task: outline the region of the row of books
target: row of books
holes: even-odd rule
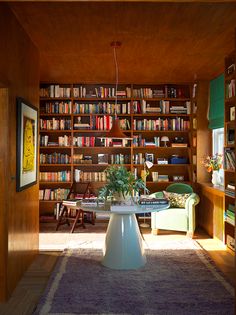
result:
[[[165,85],[163,86],[152,87],[140,88],[139,89],[135,88],[133,90],[133,97],[136,98],[185,98],[189,97],[189,92],[188,92],[184,89],[182,87],[178,87]]]
[[[71,101],[67,101],[67,102],[62,101],[60,102],[57,101],[53,102],[46,102],[44,107],[41,107],[41,113],[50,114],[71,114],[72,112],[72,103]]]
[[[85,172],[81,170],[77,169],[75,171],[75,175],[74,177],[76,182],[106,182],[106,173],[104,171],[100,172]]]
[[[44,87],[40,88],[40,97],[49,97],[56,98],[63,97],[67,98],[71,97],[71,88],[69,87],[57,85],[51,85]]]
[[[116,103],[118,104],[108,102],[90,103],[81,103],[75,102],[73,105],[73,114],[115,114],[115,112],[118,114],[131,114],[131,102],[123,103]],[[152,113],[160,113],[164,114],[175,113],[179,113],[190,114],[191,102],[187,101],[184,106],[180,105],[176,106],[170,106],[170,101],[159,101],[159,106],[152,106],[145,100],[140,101],[133,101],[133,113],[139,114]],[[56,101],[54,102],[46,102],[44,106],[40,109],[42,114],[72,114],[72,101],[62,101],[60,102]]]
[[[131,112],[131,104],[130,102],[124,103],[117,103],[115,106],[115,103],[106,102],[92,103],[78,103],[76,102],[73,107],[73,113],[76,114],[115,114],[115,112],[118,114],[130,114]]]
[[[235,226],[235,205],[233,204],[228,204],[228,207],[225,212],[225,221],[226,221],[234,226]]]
[[[235,170],[235,154],[234,149],[230,148],[225,148],[225,153],[224,164],[224,168],[227,170]]]
[[[39,175],[39,180],[42,182],[70,182],[71,180],[71,172],[69,171],[59,171],[57,172],[40,172]]]
[[[131,162],[131,155],[125,154],[111,154],[110,156],[110,160],[111,164],[130,164]]]
[[[135,153],[137,154],[133,154],[133,164],[143,164],[146,159],[146,153]]]
[[[96,138],[92,136],[93,137],[88,137],[85,136],[81,137],[73,137],[73,145],[79,147],[93,147],[97,145],[95,145],[96,143]]]
[[[175,131],[182,130],[189,130],[190,128],[190,123],[189,121],[179,117],[175,117],[177,118],[168,118],[164,119],[160,118],[153,120],[155,119],[144,119],[140,120],[134,119],[134,130],[151,130],[164,131],[171,130]]]
[[[69,154],[64,154],[59,152],[55,152],[50,154],[45,154],[41,153],[40,156],[40,164],[70,164],[71,162],[71,156],[67,155]]]
[[[73,160],[74,164],[108,164],[110,161],[110,164],[130,164],[131,159],[131,155],[117,154],[111,154],[109,158],[109,155],[105,153],[100,153],[96,155],[98,156],[85,156],[82,154],[74,154],[73,156]]]
[[[59,136],[57,141],[49,141],[49,136],[47,135],[39,135],[40,141],[39,139],[40,145],[40,146],[44,146],[48,147],[59,146],[64,147],[71,146],[72,138],[73,137],[65,135],[63,136]]]
[[[100,116],[92,117],[91,129],[96,130],[110,130],[113,124],[113,117],[111,116],[106,115],[101,117]],[[119,119],[119,124],[121,129],[126,130],[130,130],[130,123],[129,119]]]
[[[68,86],[64,86],[57,84],[52,84],[48,86],[44,86],[40,88],[40,97],[46,97],[57,98],[61,97],[65,98],[69,98],[73,96],[75,98],[110,98],[121,97],[131,98],[131,87],[129,86],[123,87],[119,86],[116,93],[115,87],[103,86],[95,86],[79,85],[72,88]],[[184,98],[189,97],[189,91],[185,88],[179,86],[167,85],[161,85],[156,87],[134,88],[133,91],[133,97],[136,98]]]
[[[83,129],[100,130],[110,130],[112,126],[113,122],[113,117],[108,115],[105,115],[101,116],[93,116],[91,120],[86,117],[76,117],[76,119],[74,125],[74,129],[83,130]],[[130,123],[129,119],[119,119],[119,124],[121,129],[125,130],[129,130],[130,128]]]
[[[151,113],[170,114],[168,113],[179,114],[190,114],[191,112],[191,102],[189,101],[184,102],[184,105],[170,105],[170,101],[166,101],[162,100],[159,101],[157,106],[152,106],[145,100],[140,101],[134,101],[133,103],[134,113],[140,114]]]
[[[145,147],[143,146],[150,147],[159,147],[160,145],[160,137],[154,137],[152,141],[152,139],[148,139],[148,140],[144,138],[143,139],[141,134],[139,135],[134,135],[133,138],[133,146],[136,147],[140,147],[138,146]]]
[[[70,130],[71,128],[71,121],[70,119],[60,118],[62,119],[53,118],[51,119],[40,119],[40,130]]]
[[[169,128],[172,130],[185,130],[189,129],[190,125],[190,121],[180,117],[170,118],[160,118],[155,119],[134,119],[133,123],[134,125],[134,130],[169,130]],[[108,115],[101,116],[93,116],[90,120],[90,117],[76,117],[73,125],[75,130],[91,129],[92,130],[109,130],[112,126],[113,121],[113,117]],[[71,124],[71,119],[62,118],[58,119],[53,117],[52,119],[40,119],[40,130],[71,130],[72,122]],[[130,120],[125,118],[124,120],[120,118],[119,121],[121,129],[130,130]]]
[[[67,194],[68,195],[70,190],[68,189],[58,188],[56,189],[40,189],[39,192],[39,200],[51,200],[60,201],[67,198]]]
[[[73,90],[73,96],[76,98],[115,98],[116,96],[120,98],[131,98],[131,87],[126,86],[128,87],[122,88],[120,86],[116,92],[115,87],[110,87],[102,86],[96,87],[86,86],[80,85],[82,86],[74,87]]]

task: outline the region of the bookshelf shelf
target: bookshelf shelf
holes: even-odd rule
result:
[[[181,176],[182,182],[191,184],[193,180],[191,171],[190,171],[193,152],[192,148],[193,122],[194,115],[191,96],[192,92],[192,84],[165,84],[149,85],[121,84],[118,88],[117,115],[122,123],[122,129],[124,133],[133,138],[133,141],[112,143],[99,139],[109,131],[111,122],[115,115],[115,86],[107,84],[68,84],[42,83],[40,91],[40,122],[43,127],[40,131],[41,142],[40,149],[43,158],[53,155],[58,156],[62,154],[67,155],[72,159],[67,163],[46,163],[40,165],[40,172],[49,174],[55,172],[70,171],[70,181],[40,181],[40,189],[42,194],[57,194],[60,190],[67,189],[72,183],[78,172],[90,179],[92,186],[99,187],[105,184],[105,180],[98,180],[108,165],[124,165],[140,178],[143,164],[136,164],[135,159],[143,160],[152,157],[154,164],[147,180],[147,185],[151,193],[164,188],[173,182],[174,175]],[[157,158],[171,159],[175,155],[185,158],[187,162],[182,164],[156,164]],[[40,200],[40,213],[48,212],[50,207],[58,200]],[[159,175],[168,175],[168,181],[152,182],[152,171],[158,171]],[[156,141],[160,141],[161,137],[166,135],[169,139],[168,147],[163,147],[161,142],[157,145],[144,145]],[[98,154],[105,156],[108,160],[108,164],[98,164]],[[171,147],[175,141],[188,144],[185,146]],[[63,123],[69,128],[65,129],[55,128],[56,124]],[[80,159],[89,159],[90,163],[80,163]],[[49,125],[49,130],[43,128]],[[135,142],[142,138],[142,142]],[[46,142],[54,145],[45,145]],[[44,208],[45,203],[50,204]],[[59,145],[65,143],[69,145]]]

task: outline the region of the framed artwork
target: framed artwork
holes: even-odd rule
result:
[[[145,159],[146,161],[150,161],[150,162],[154,163],[154,154],[152,153],[146,153],[145,155]]]
[[[23,99],[21,98],[17,98],[17,150],[16,159],[17,163],[16,168],[17,173],[16,176],[16,191],[21,191],[37,183],[37,155],[38,149],[37,145],[38,141],[38,109]]]
[[[231,107],[230,108],[230,121],[234,121],[235,119],[235,106]]]

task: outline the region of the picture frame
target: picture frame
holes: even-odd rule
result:
[[[231,106],[233,107],[230,107],[230,121],[234,121],[235,119],[235,106]]]
[[[150,162],[154,163],[154,154],[152,153],[145,153],[145,159],[146,161],[150,161]]]
[[[37,183],[37,178],[38,144],[38,109],[27,101],[22,98],[18,97],[16,100],[17,111],[16,109],[17,117],[17,136],[16,142],[17,146],[16,151],[16,191],[19,192]]]

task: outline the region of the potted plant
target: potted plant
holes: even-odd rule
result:
[[[135,200],[132,198],[142,190],[148,191],[143,180],[141,179],[136,179],[133,173],[129,171],[123,166],[109,166],[105,171],[107,184],[99,190],[99,197],[106,200],[108,199],[113,200],[124,203],[130,203]]]

